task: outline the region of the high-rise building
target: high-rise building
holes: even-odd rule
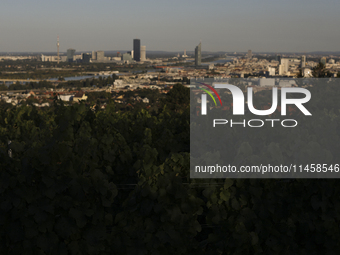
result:
[[[197,66],[201,65],[201,41],[197,47],[196,45],[195,52],[195,65]]]
[[[326,65],[326,57],[322,57],[320,60],[320,64],[321,63],[324,65]]]
[[[279,59],[280,59],[279,71],[279,75],[284,75],[288,73],[289,67],[289,59],[280,57]]]
[[[284,73],[284,65],[280,64],[278,66],[278,73],[279,75],[283,75]]]
[[[104,62],[108,59],[106,58],[105,57],[104,51],[92,51],[92,58],[91,56],[92,61],[97,62]]]
[[[146,61],[146,46],[141,46],[141,61],[144,61],[142,62]]]
[[[306,57],[307,56],[303,55],[301,57],[301,68],[304,68],[306,64]]]
[[[89,63],[91,58],[91,54],[87,53],[83,53],[81,54],[82,58],[81,56],[82,60],[82,62],[85,63]]]
[[[284,72],[287,73],[288,73],[290,60],[288,59],[283,59],[281,60],[284,65]]]
[[[134,39],[133,42],[134,58],[135,61],[139,62],[141,58],[141,50],[140,39]]]
[[[92,60],[96,60],[97,59],[97,55],[95,51],[92,51]]]
[[[99,62],[103,62],[105,59],[104,51],[97,51],[96,54],[96,60]]]
[[[67,52],[67,62],[73,62],[74,60],[75,51],[77,50],[73,49],[68,49]]]
[[[252,57],[252,50],[248,50],[247,58],[248,57],[250,60]]]
[[[125,54],[122,54],[121,59],[123,61],[131,61],[132,59],[132,58],[131,54],[127,53],[123,53]]]

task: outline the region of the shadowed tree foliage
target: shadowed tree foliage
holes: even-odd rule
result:
[[[133,109],[129,111],[119,111],[113,103],[109,103],[105,110],[92,111],[82,103],[66,107],[57,99],[51,108],[40,109],[30,106],[14,107],[0,104],[0,254],[225,254],[339,254],[340,186],[338,180],[306,180],[220,179],[197,180],[189,178],[190,155],[189,150],[189,90],[177,84],[168,94],[156,113],[145,109]],[[286,147],[270,143],[265,136],[257,136],[255,131],[246,133],[241,129],[230,131],[227,147],[236,159],[247,156],[247,160],[259,155],[265,156],[276,162],[281,157],[293,157],[288,142],[301,141],[300,157],[312,152],[311,148],[318,147],[317,156],[321,160],[331,155],[337,161],[340,141],[339,86],[331,85],[326,88],[311,88],[311,93],[318,96],[309,109],[323,118],[325,124],[317,123],[307,132],[293,132],[285,140]],[[319,135],[327,133],[326,140],[318,141]],[[273,151],[280,151],[281,155],[274,155]],[[258,97],[268,92],[257,92]],[[274,133],[274,129],[267,130]]]
[[[317,66],[313,68],[312,73],[313,77],[318,78],[320,78],[331,77],[331,73],[326,69],[325,70],[325,66],[324,64],[320,62]]]

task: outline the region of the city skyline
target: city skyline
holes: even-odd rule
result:
[[[56,2],[37,0],[26,1],[21,0],[13,1],[4,0],[0,13],[0,52],[49,52],[56,51],[56,36],[60,35],[60,51],[65,53],[68,48],[74,48],[80,51],[90,51],[96,49],[106,51],[124,49],[128,50],[132,38],[141,38],[151,51],[175,51],[180,52],[186,49],[191,49],[201,38],[206,51],[245,52],[250,48],[255,52],[301,52],[324,51],[339,51],[338,43],[340,36],[336,31],[340,22],[337,13],[340,3],[334,0],[327,0],[323,2],[301,0],[296,2],[291,0],[278,2],[264,0],[257,2],[246,0],[230,3],[218,0],[207,2],[201,0],[193,1],[156,1],[149,0],[138,2],[134,0],[126,1],[113,1],[103,0],[97,1],[95,5],[89,0],[60,1]]]

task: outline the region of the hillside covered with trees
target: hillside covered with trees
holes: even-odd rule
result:
[[[110,102],[105,109],[93,111],[83,103],[66,106],[56,99],[52,107],[39,109],[28,105],[19,107],[1,105],[0,112],[0,254],[7,254],[164,254],[338,254],[340,250],[340,204],[339,200],[340,188],[338,180],[280,179],[263,180],[259,179],[190,179],[190,99],[189,90],[181,85],[176,85],[157,106],[149,109],[134,108],[127,111],[119,110],[115,102]],[[318,104],[329,108],[330,123],[315,126],[309,135],[311,140],[315,132],[326,132],[331,127],[334,141],[339,141],[340,128],[339,86],[329,86],[326,91],[311,87],[312,95],[318,95]],[[233,138],[229,144],[242,153],[241,145]],[[269,141],[261,143],[261,147],[269,146]]]

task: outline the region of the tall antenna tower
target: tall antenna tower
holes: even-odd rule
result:
[[[57,37],[57,64],[59,64],[59,44],[60,46],[59,41],[59,34]]]

